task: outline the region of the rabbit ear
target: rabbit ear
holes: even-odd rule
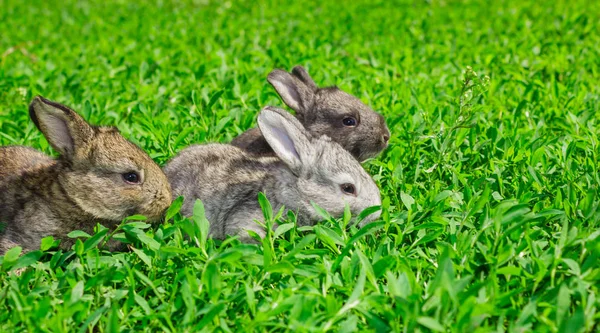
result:
[[[311,77],[303,66],[295,66],[292,70],[292,74],[298,78],[303,82],[305,83],[307,87],[311,89],[314,93],[318,89],[317,85]]]
[[[311,144],[310,139],[304,128],[296,118],[284,110],[272,107],[265,107],[260,113],[258,117],[258,125],[264,137],[278,157],[297,175],[303,168],[309,164],[308,156],[311,149]]]
[[[71,160],[78,150],[91,140],[94,134],[93,128],[74,111],[63,105],[48,100],[40,96],[36,96],[29,107],[30,117],[38,129],[44,134],[51,146],[61,154]]]
[[[303,113],[311,109],[314,101],[314,90],[307,85],[299,78],[285,71],[279,69],[275,69],[268,75],[267,80],[276,90],[286,104],[297,112],[299,113]]]

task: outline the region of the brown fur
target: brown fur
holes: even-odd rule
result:
[[[116,128],[91,126],[73,111],[59,104],[36,97],[30,107],[30,114],[35,124],[44,134],[52,146],[62,154],[55,160],[29,147],[0,147],[0,222],[6,225],[0,233],[0,255],[17,244],[29,251],[38,248],[41,238],[51,235],[62,240],[62,248],[68,248],[74,241],[65,236],[75,228],[90,233],[97,222],[107,227],[113,227],[129,215],[141,214],[153,221],[159,220],[171,201],[170,187],[165,175],[146,153],[120,135]],[[122,173],[137,172],[143,180],[136,185],[124,182]]]
[[[387,147],[390,133],[383,117],[364,104],[357,98],[335,87],[319,88],[302,66],[295,66],[291,73],[277,69],[273,70],[268,77],[268,81],[276,90],[286,104],[296,112],[296,117],[312,136],[318,137],[322,135],[326,135],[339,144],[361,162],[375,156]],[[273,151],[262,136],[258,128],[252,128],[235,138],[231,144],[253,154],[274,156]],[[345,126],[343,120],[348,117],[356,119],[356,126]]]
[[[231,144],[243,150],[248,153],[261,156],[275,156],[275,155],[272,149],[264,138],[259,128],[255,127],[250,129],[236,137]]]

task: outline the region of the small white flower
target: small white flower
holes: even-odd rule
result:
[[[22,96],[21,97],[25,98],[27,95],[27,89],[24,87],[20,87],[18,88],[17,89],[18,93]]]

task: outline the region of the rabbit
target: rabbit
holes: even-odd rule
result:
[[[19,146],[0,147],[0,224],[0,255],[17,245],[28,251],[38,249],[42,238],[46,236],[53,236],[61,241],[61,247],[67,249],[75,242],[66,236],[71,230],[78,229],[90,233],[98,222],[107,227],[113,227],[129,216],[139,214],[146,216],[150,222],[158,221],[171,202],[172,198],[170,186],[166,177],[158,165],[142,150],[124,138],[116,128],[90,126],[77,112],[37,95],[29,106],[29,115],[36,126],[44,135],[50,144],[60,155],[56,160],[31,148]]]
[[[263,214],[257,200],[258,193],[263,191],[277,212],[282,206],[297,213],[297,225],[312,225],[322,219],[310,202],[315,203],[336,217],[342,216],[347,203],[353,213],[359,213],[367,207],[381,205],[380,193],[376,184],[353,156],[337,143],[326,136],[313,137],[294,116],[282,109],[266,106],[258,115],[258,126],[276,156],[257,156],[232,145],[218,144],[194,145],[183,150],[165,166],[164,170],[171,184],[174,196],[184,196],[181,214],[191,216],[195,200],[200,199],[204,203],[206,217],[211,224],[210,236],[220,240],[229,235],[238,235],[243,242],[253,242],[246,230],[252,230],[263,238],[266,232],[253,220],[263,220]],[[377,218],[379,212],[366,217],[365,223]]]
[[[301,66],[295,66],[291,73],[278,69],[273,70],[268,76],[268,81],[276,90],[285,103],[296,112],[296,116],[308,132],[316,136],[326,135],[342,146],[361,162],[369,158],[376,156],[387,147],[390,136],[389,130],[383,117],[364,104],[357,98],[335,87],[319,88],[305,69]],[[236,137],[231,144],[252,153],[261,155],[272,154],[272,149],[262,136],[259,128],[253,128]]]

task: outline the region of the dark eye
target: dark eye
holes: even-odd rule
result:
[[[356,195],[356,189],[354,185],[349,183],[346,183],[339,186],[344,193],[352,195]]]
[[[138,184],[140,180],[138,173],[134,172],[128,172],[123,174],[122,175],[123,179],[126,183],[131,184]]]
[[[344,126],[351,127],[355,127],[357,125],[357,121],[356,118],[347,116],[349,117],[347,117],[343,118],[343,122]]]

